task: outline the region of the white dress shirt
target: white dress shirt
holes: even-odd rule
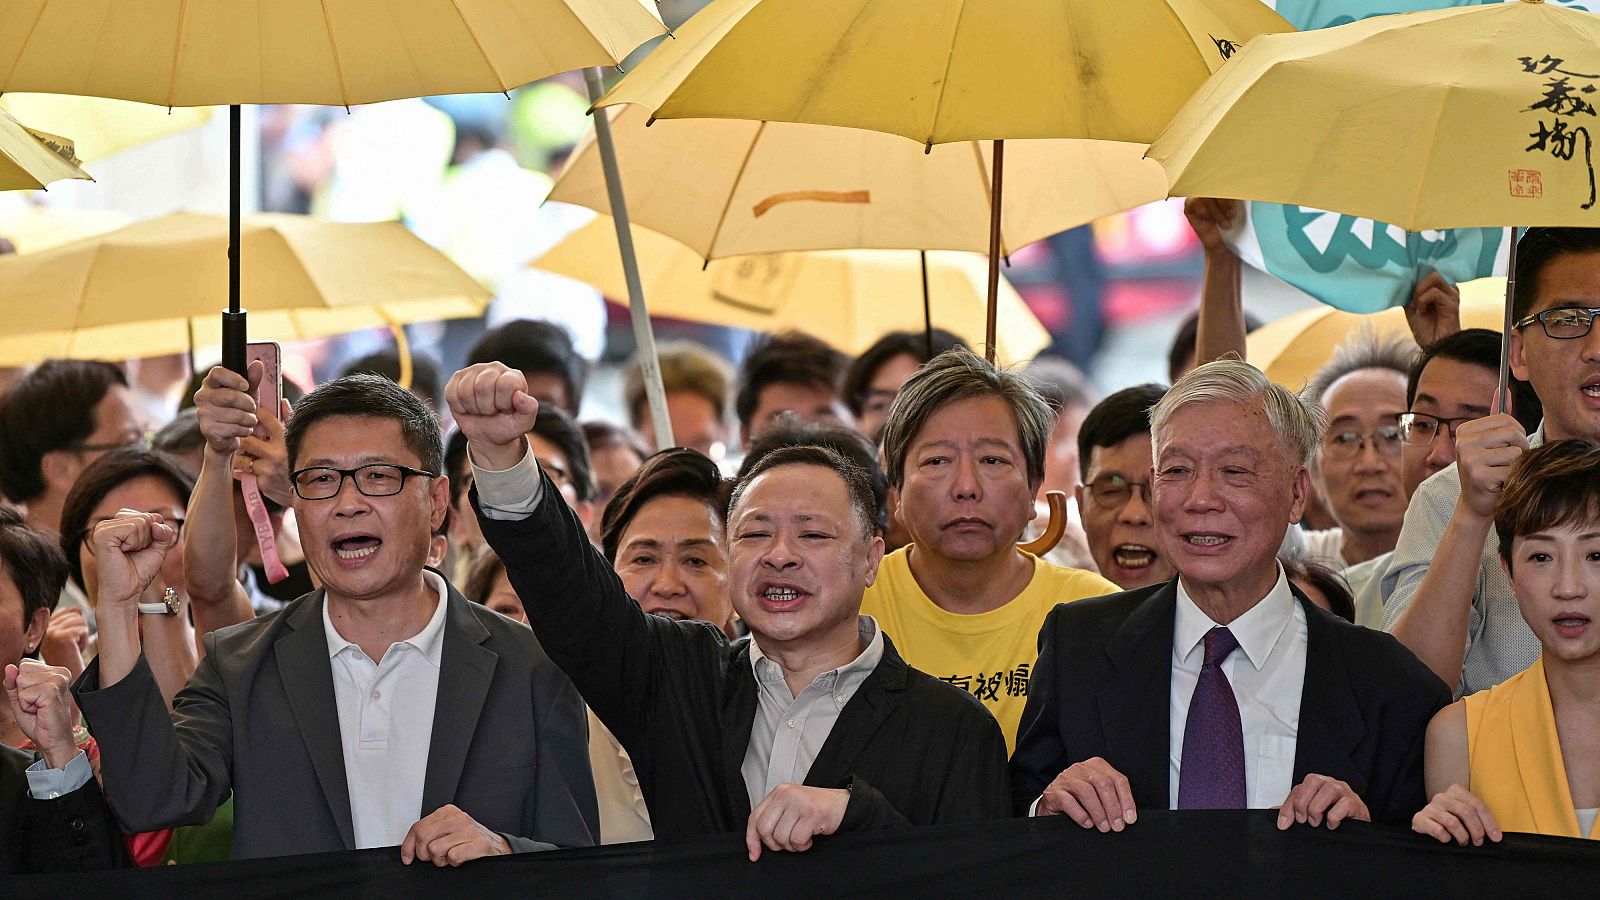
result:
[[[853,661],[818,675],[798,696],[792,695],[780,665],[763,654],[757,642],[752,637],[748,654],[758,688],[758,703],[741,771],[753,809],[779,784],[802,784],[846,705],[884,657],[884,638],[874,618],[858,616],[858,632],[862,651]]]
[[[421,631],[410,638],[392,643],[377,663],[337,632],[324,600],[323,619],[330,657],[356,848],[397,846],[421,816],[422,795],[434,721],[448,594],[443,578],[424,570],[424,580],[439,594],[433,615]]]
[[[1246,798],[1248,807],[1259,809],[1279,806],[1292,788],[1299,716],[1306,665],[1307,633],[1306,614],[1294,597],[1280,565],[1277,582],[1261,601],[1227,626],[1240,645],[1221,665],[1239,706],[1244,744]],[[1169,805],[1177,809],[1184,737],[1190,704],[1204,660],[1204,636],[1216,625],[1185,592],[1181,577],[1178,582],[1171,670],[1169,726]]]

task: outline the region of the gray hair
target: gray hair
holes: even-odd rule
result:
[[[1057,416],[1032,382],[1015,370],[1000,368],[962,347],[938,355],[908,379],[892,405],[881,438],[888,482],[894,488],[903,486],[905,465],[912,443],[930,418],[945,405],[970,398],[993,396],[1004,400],[1016,418],[1020,448],[1025,459],[1028,484],[1035,488],[1043,481],[1045,450]]]
[[[1335,349],[1329,361],[1316,371],[1301,391],[1300,396],[1309,403],[1321,407],[1329,389],[1342,378],[1357,371],[1372,369],[1394,371],[1406,380],[1421,351],[1414,341],[1403,335],[1392,333],[1380,334],[1368,325],[1364,325],[1344,339]]]
[[[1163,444],[1172,418],[1180,408],[1198,403],[1229,402],[1247,405],[1260,404],[1271,427],[1293,460],[1302,466],[1309,465],[1325,425],[1325,417],[1320,408],[1303,400],[1287,389],[1270,381],[1262,371],[1231,355],[1196,367],[1182,377],[1150,411],[1152,439],[1157,448]]]

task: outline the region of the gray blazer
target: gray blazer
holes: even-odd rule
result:
[[[125,830],[135,832],[206,822],[231,791],[236,797],[233,848],[235,859],[354,849],[352,818],[327,641],[322,620],[323,592],[318,590],[294,600],[280,611],[205,636],[206,655],[168,713],[144,659],[119,683],[100,689],[98,664],[91,665],[75,687],[79,706],[100,746],[105,792]],[[586,747],[587,728],[583,703],[570,681],[547,657],[528,628],[467,600],[451,587],[445,627],[435,717],[423,792],[421,816],[452,802],[485,826],[505,836],[516,851],[593,845],[599,832],[597,807]]]

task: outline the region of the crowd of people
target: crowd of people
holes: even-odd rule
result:
[[[66,870],[398,846],[401,862],[457,866],[485,856],[700,834],[742,833],[751,861],[846,832],[1055,814],[1106,833],[1136,827],[1142,809],[1276,808],[1279,828],[1386,822],[1461,845],[1499,841],[1507,831],[1590,837],[1600,797],[1600,331],[1600,230],[1528,229],[1518,251],[1509,399],[1497,400],[1500,334],[1460,328],[1454,287],[1434,277],[1417,284],[1410,339],[1357,331],[1298,392],[1274,383],[1242,357],[1247,322],[1225,248],[1207,238],[1229,214],[1213,200],[1190,202],[1209,264],[1201,313],[1171,353],[1173,380],[1096,396],[1081,375],[1050,360],[998,368],[945,332],[891,333],[854,360],[798,332],[767,336],[735,368],[697,343],[663,343],[659,360],[675,447],[658,447],[640,366],[621,379],[627,425],[577,420],[588,369],[561,327],[523,319],[490,331],[451,376],[380,353],[272,408],[259,406],[264,368],[197,375],[188,410],[151,432],[117,365],[56,360],[20,376],[0,399],[0,601],[0,835],[0,871]],[[1046,528],[1052,490],[1071,493],[1071,516]]]

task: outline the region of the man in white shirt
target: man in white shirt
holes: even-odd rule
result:
[[[1309,484],[1307,466],[1322,427],[1316,411],[1245,363],[1222,359],[1199,367],[1182,378],[1151,411],[1154,463],[1151,486],[1159,542],[1179,575],[1172,582],[1057,607],[1045,624],[1012,769],[1014,797],[1019,813],[1068,815],[1081,826],[1119,832],[1137,819],[1137,808],[1279,808],[1279,828],[1298,823],[1335,827],[1346,819],[1406,822],[1425,803],[1421,766],[1422,741],[1429,718],[1449,700],[1448,690],[1397,642],[1323,612],[1289,584],[1275,554],[1287,530],[1302,515]]]
[[[206,821],[231,791],[235,799],[234,856],[248,857],[400,845],[402,860],[454,865],[486,855],[593,843],[598,817],[587,759],[585,715],[576,692],[524,627],[466,600],[424,563],[449,502],[437,419],[417,397],[382,378],[356,374],[335,380],[302,398],[284,436],[306,562],[322,587],[273,614],[207,635],[204,659],[167,714],[140,651],[139,617],[161,612],[137,601],[175,545],[175,532],[159,515],[129,511],[97,527],[90,541],[100,564],[100,656],[77,685],[79,704],[99,743],[110,802],[126,828],[139,831]],[[214,428],[232,422],[234,439],[250,433],[256,420],[244,378],[217,369],[210,378],[237,394],[213,416]]]

